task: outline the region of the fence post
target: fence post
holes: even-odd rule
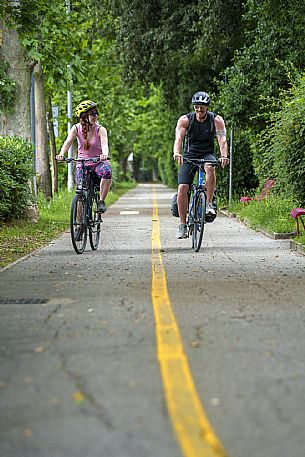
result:
[[[68,128],[68,132],[70,131],[72,124],[72,115],[73,117],[72,108],[72,93],[69,89],[67,92],[67,106]],[[74,181],[73,164],[71,161],[68,165],[68,192],[72,191],[74,185]],[[70,0],[66,0],[66,11],[69,18],[70,18],[71,10],[71,5]],[[68,151],[68,157],[71,158],[73,157],[73,146],[71,145]],[[69,63],[68,68],[70,76],[70,84],[72,81],[72,67]]]
[[[230,133],[230,137],[229,156],[229,205],[231,205],[232,197],[232,172],[233,154],[233,128],[232,126]]]

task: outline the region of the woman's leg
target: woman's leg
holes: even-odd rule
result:
[[[100,200],[103,201],[105,200],[109,191],[112,181],[112,179],[101,179],[100,186]]]

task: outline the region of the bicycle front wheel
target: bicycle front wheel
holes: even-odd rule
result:
[[[85,201],[80,195],[75,195],[72,201],[70,215],[70,227],[72,244],[74,249],[77,254],[82,254],[86,248],[87,238],[86,214],[85,209]]]
[[[204,192],[200,192],[196,197],[194,213],[194,227],[192,235],[192,246],[196,253],[199,251],[202,243],[204,231],[205,221],[206,201],[206,197]]]
[[[97,213],[98,200],[98,196],[95,194],[92,199],[90,204],[89,213],[89,237],[90,245],[92,250],[96,250],[98,247],[100,239],[101,225],[102,220],[101,218],[101,214]]]

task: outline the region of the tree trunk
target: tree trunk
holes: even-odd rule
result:
[[[3,23],[0,22],[0,26],[2,26],[2,45],[0,49],[2,56],[10,65],[7,76],[16,82],[16,93],[15,104],[12,113],[8,114],[0,113],[0,135],[16,136],[31,141],[31,128],[30,105],[31,78],[33,65],[27,60],[25,51],[20,44],[17,32],[14,30],[8,30]]]
[[[120,165],[122,174],[122,178],[124,181],[127,177],[128,165],[128,156],[122,156],[120,160]]]
[[[155,183],[157,183],[159,179],[158,172],[158,163],[156,159],[153,159],[152,162],[152,181]]]
[[[52,176],[53,180],[53,187],[54,193],[58,194],[58,170],[56,158],[55,158],[57,153],[56,150],[56,145],[54,129],[53,121],[52,104],[51,98],[49,94],[47,97],[47,106],[48,116],[47,114],[48,122],[48,127],[50,143],[51,151],[52,168],[53,172]]]
[[[52,187],[50,165],[48,150],[48,140],[47,125],[45,104],[44,91],[42,66],[41,63],[37,63],[34,68],[35,105],[36,129],[35,135],[36,143],[36,171],[39,176],[39,185],[46,198],[52,198]]]
[[[137,182],[139,182],[140,172],[140,164],[139,159],[134,156],[133,161],[133,179]]]

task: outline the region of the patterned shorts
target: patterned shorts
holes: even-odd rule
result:
[[[86,175],[87,173],[89,168],[90,168],[94,171],[94,175],[102,179],[111,179],[112,177],[112,170],[109,161],[105,161],[94,164],[93,164],[84,168],[86,168]],[[81,182],[82,178],[82,169],[80,164],[76,168],[76,180],[77,184]]]

